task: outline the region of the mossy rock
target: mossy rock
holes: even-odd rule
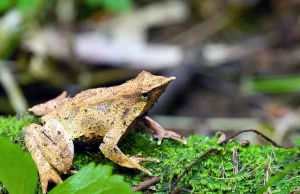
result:
[[[217,138],[211,138],[199,135],[195,135],[191,136],[187,139],[188,143],[184,145],[173,140],[164,140],[162,145],[157,145],[157,140],[150,141],[150,135],[145,133],[132,131],[118,144],[120,148],[126,155],[135,155],[139,154],[143,157],[157,158],[162,162],[158,163],[148,163],[142,164],[156,176],[160,177],[160,183],[156,185],[156,191],[150,191],[157,193],[168,193],[168,189],[172,181],[182,173],[186,167],[190,165],[194,160],[210,148],[214,148],[219,150],[218,154],[211,155],[204,158],[189,171],[181,180],[177,186],[189,193],[254,193],[266,183],[269,179],[282,171],[287,166],[300,160],[300,153],[298,148],[288,149],[276,148],[270,145],[263,146],[253,145],[242,147],[239,142],[232,141],[221,146],[217,145]],[[78,170],[90,162],[95,162],[99,164],[108,164],[114,167],[116,173],[120,174],[125,176],[126,181],[133,185],[137,185],[148,177],[144,173],[137,170],[124,168],[116,165],[104,157],[97,149],[86,150],[82,149],[80,153],[76,153],[73,164],[73,168]],[[24,136],[21,131],[22,128],[33,122],[39,122],[35,117],[27,115],[28,116],[8,117],[9,118],[0,117],[0,135],[9,138],[13,141],[19,143],[24,146],[23,141]],[[300,171],[299,167],[289,172],[284,178],[272,185],[269,189],[272,193],[288,193],[300,191]],[[5,193],[5,189],[0,185],[0,193]],[[237,159],[232,159],[235,152]]]

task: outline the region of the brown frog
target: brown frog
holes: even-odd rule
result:
[[[179,141],[185,143],[185,138],[171,131],[164,130],[160,125],[150,118],[144,115],[152,106],[159,97],[165,90],[169,83],[175,79],[175,77],[165,78],[167,77],[153,75],[144,71],[135,78],[119,86],[104,88],[89,89],[78,94],[74,98],[69,98],[65,92],[56,98],[45,103],[33,107],[28,110],[41,117],[43,125],[31,124],[25,128],[25,140],[26,146],[31,154],[38,168],[43,194],[47,191],[48,182],[52,181],[57,184],[62,182],[59,173],[68,173],[71,166],[74,154],[74,148],[73,141],[88,142],[98,140],[100,145],[100,149],[104,156],[121,166],[138,169],[150,175],[150,171],[138,164],[145,161],[156,162],[158,160],[151,158],[141,158],[137,156],[128,157],[119,149],[117,145],[120,139],[128,129],[132,127],[137,121],[142,121],[155,132],[155,137],[161,142],[163,138],[171,138]]]

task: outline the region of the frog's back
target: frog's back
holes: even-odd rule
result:
[[[124,98],[124,84],[122,85],[113,87],[92,89],[84,91],[78,94],[73,98],[69,99],[65,104],[56,110],[47,115],[43,117],[43,120],[47,120],[56,119],[62,124],[64,128],[71,136],[74,139],[81,137],[85,137],[88,139],[98,138],[100,136],[104,136],[109,130],[117,125],[130,125],[133,120],[135,119],[137,112],[134,114],[130,113],[130,109],[134,104],[134,99]]]

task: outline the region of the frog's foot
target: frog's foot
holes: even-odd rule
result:
[[[121,151],[116,145],[112,147],[108,144],[101,143],[103,144],[100,145],[100,149],[105,156],[114,162],[121,166],[123,166],[129,168],[135,168],[140,170],[146,173],[151,176],[152,175],[150,171],[143,167],[138,163],[142,162],[158,162],[158,160],[151,158],[142,158],[138,156],[135,156],[129,157],[122,153]]]
[[[47,192],[48,181],[52,181],[56,184],[62,183],[62,180],[58,173],[66,173],[69,169],[72,163],[74,153],[74,149],[73,144],[68,135],[62,128],[59,124],[53,123],[49,126],[48,123],[43,127],[36,124],[31,124],[25,128],[25,144],[27,148],[31,154],[33,159],[34,160],[38,170],[43,193]]]
[[[141,162],[147,162],[145,161],[154,162],[159,162],[155,159],[151,158],[142,158],[139,156],[135,156],[129,157],[127,156],[118,148],[117,143],[124,133],[124,129],[122,128],[114,128],[109,131],[104,137],[102,142],[99,148],[105,156],[107,158],[119,165],[122,166],[130,168],[135,168],[145,172],[146,173],[150,175],[151,175],[151,172],[139,164]]]
[[[31,108],[28,109],[28,111],[32,112],[37,116],[41,116],[45,115],[49,113],[58,107],[63,105],[63,104],[69,100],[68,96],[67,98],[67,94],[64,90],[64,92],[58,96],[54,99],[48,101],[44,103],[36,105]]]
[[[142,162],[153,162],[157,163],[161,162],[157,159],[153,158],[142,158],[140,155],[137,155],[133,156],[129,157],[129,158],[133,163],[138,164]],[[139,169],[151,176],[153,174],[150,171],[143,167],[139,165],[141,167],[137,168]]]
[[[157,163],[161,162],[157,159],[153,158],[143,158],[139,155],[137,155],[129,157],[129,159],[134,166],[133,168],[136,168],[146,173],[151,176],[153,174],[150,171],[143,167],[139,165],[139,163],[144,162],[153,162]],[[127,167],[132,168],[132,167],[127,166]]]
[[[145,124],[155,132],[154,137],[158,139],[158,145],[160,145],[164,137],[165,138],[170,138],[178,141],[184,144],[186,144],[187,143],[185,138],[182,136],[172,131],[168,131],[166,130],[155,121],[152,119],[148,117],[145,117],[144,120]]]
[[[33,138],[34,134],[31,132],[27,132],[25,138],[26,146],[31,154],[35,162],[38,169],[40,181],[43,193],[46,193],[47,191],[48,183],[49,181],[53,181],[55,184],[59,184],[63,182],[61,178],[57,172],[45,158],[42,153],[38,145],[32,138]]]
[[[43,158],[43,159],[39,160],[45,162],[39,166],[38,167],[40,182],[42,188],[43,194],[47,193],[48,182],[49,183],[51,181],[55,183],[55,184],[59,184],[63,182],[61,178],[55,169]]]

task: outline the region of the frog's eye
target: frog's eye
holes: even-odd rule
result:
[[[147,99],[149,95],[149,92],[147,91],[143,91],[142,93],[142,97],[143,99]]]

